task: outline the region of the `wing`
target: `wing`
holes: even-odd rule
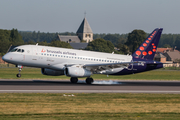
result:
[[[127,68],[130,64],[137,63],[139,62],[136,61],[132,61],[134,62],[127,62],[115,63],[111,63],[97,64],[87,64],[83,65],[83,67],[93,72],[93,73],[97,73],[101,71],[107,70],[111,70],[117,68]]]

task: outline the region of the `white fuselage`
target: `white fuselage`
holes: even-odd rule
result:
[[[8,53],[3,57],[6,58],[7,58],[6,61],[11,63],[19,65],[35,67],[44,68],[49,68],[55,70],[63,70],[66,65],[78,65],[95,64],[110,63],[114,63],[129,62],[132,60],[132,56],[128,55],[112,54],[108,53],[96,52],[81,50],[68,49],[64,48],[52,47],[36,45],[24,45],[16,47],[22,51],[10,52]]]

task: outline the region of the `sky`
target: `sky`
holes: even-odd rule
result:
[[[129,33],[135,29],[139,29],[143,30],[148,33],[152,32],[156,28],[164,28],[163,33],[167,33],[180,34],[180,6],[180,0],[0,0],[0,29],[7,29],[9,30],[13,28],[17,29],[21,31],[35,31],[55,33],[56,32],[76,32],[81,23],[85,15],[90,25],[93,33],[110,33],[114,34],[116,33],[120,34]]]

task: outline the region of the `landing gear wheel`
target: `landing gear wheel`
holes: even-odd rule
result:
[[[78,78],[74,77],[71,77],[70,81],[72,82],[70,83],[77,83],[78,82]]]
[[[17,65],[19,73],[15,76],[19,77],[17,78],[21,77],[21,74],[20,74],[22,70],[23,66],[21,65]]]
[[[18,74],[15,76],[20,77],[21,77],[21,74]]]
[[[87,84],[92,84],[94,82],[93,78],[87,78],[86,81]]]

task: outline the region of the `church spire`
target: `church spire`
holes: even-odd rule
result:
[[[93,33],[89,24],[86,18],[84,18],[79,28],[76,33]]]
[[[87,43],[92,41],[93,39],[93,33],[91,28],[86,18],[86,13],[85,11],[85,16],[81,24],[76,33],[80,39],[81,40],[85,40]]]

